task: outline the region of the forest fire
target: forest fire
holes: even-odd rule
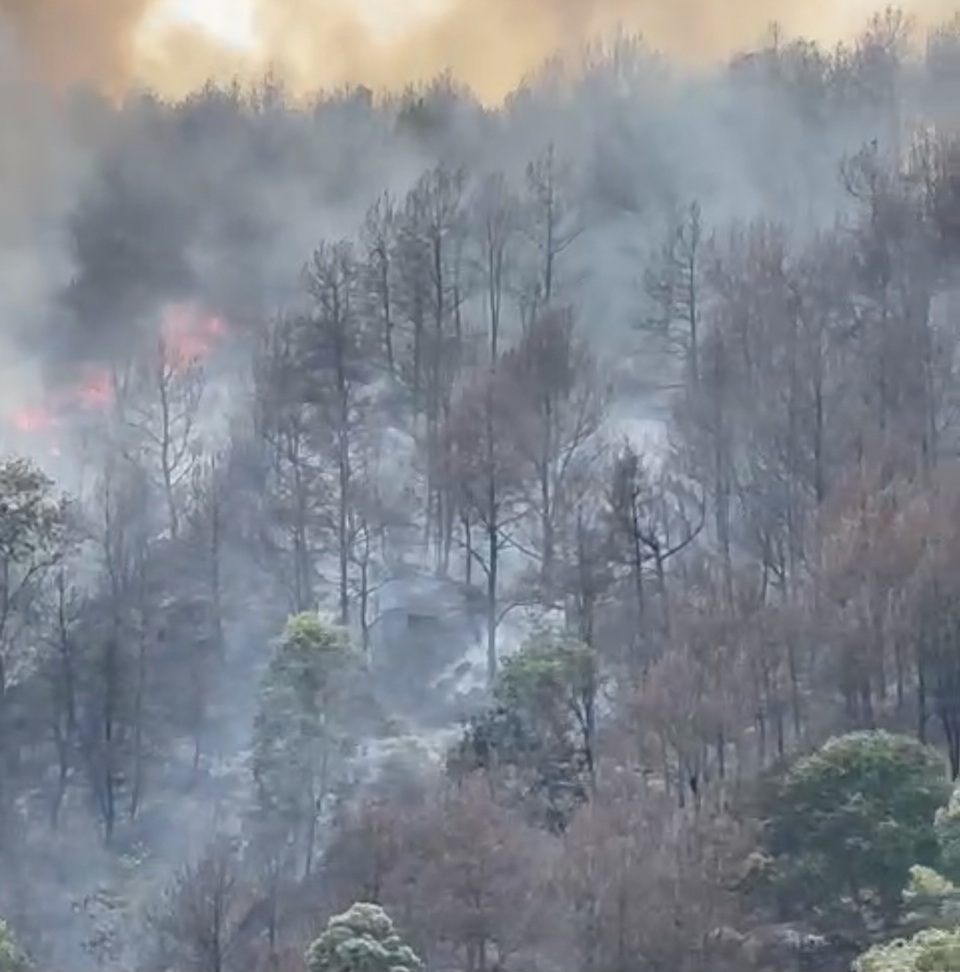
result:
[[[107,407],[114,401],[114,390],[110,374],[103,368],[86,368],[76,385],[47,394],[45,403],[24,406],[14,410],[9,419],[11,425],[16,431],[26,434],[39,434],[51,432],[61,424],[62,417],[69,413],[75,414],[77,410],[99,410]]]
[[[44,394],[44,401],[25,404],[16,408],[5,417],[7,425],[22,436],[54,435],[65,421],[78,413],[102,412],[112,405],[116,396],[114,376],[107,367],[87,365],[80,369],[73,382]],[[212,355],[227,332],[226,322],[222,318],[195,302],[177,302],[166,305],[161,312],[160,330],[161,346],[166,362],[173,369],[185,368]]]
[[[161,333],[169,363],[175,367],[182,367],[209,357],[215,350],[219,341],[225,336],[227,329],[223,319],[190,302],[180,302],[168,305],[164,310]]]

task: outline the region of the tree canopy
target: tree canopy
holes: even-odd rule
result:
[[[346,632],[321,620],[316,614],[303,613],[290,619],[273,647],[273,653],[261,686],[259,707],[254,727],[253,771],[264,825],[283,841],[292,838],[303,867],[309,874],[315,849],[317,821],[341,775],[350,744],[347,723],[351,713],[350,676],[356,672],[357,659]]]
[[[599,672],[595,653],[568,633],[545,631],[534,635],[504,662],[494,687],[492,706],[469,723],[451,758],[459,770],[513,768],[519,772],[522,780],[520,797],[532,812],[553,827],[561,830],[577,805],[587,796],[593,776],[596,717]]]
[[[791,764],[780,781],[771,807],[768,838],[778,884],[788,890],[795,907],[814,910],[824,921],[831,919],[831,909],[872,909],[890,921],[899,909],[901,894],[913,865],[935,865],[940,857],[934,818],[951,793],[944,761],[937,752],[912,738],[881,731],[866,731],[833,738],[814,753]]]
[[[306,958],[309,972],[418,972],[422,963],[409,946],[405,945],[395,930],[393,921],[379,905],[367,903],[355,903],[349,910],[330,919],[324,932],[309,947]]]
[[[30,962],[20,948],[15,939],[12,932],[4,920],[0,919],[0,972],[29,972]]]

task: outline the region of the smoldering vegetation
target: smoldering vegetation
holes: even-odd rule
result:
[[[352,85],[303,100],[272,75],[254,84],[208,85],[181,100],[38,85],[35,60],[11,46],[0,62],[0,416],[0,912],[38,969],[295,969],[327,917],[358,900],[383,903],[429,969],[604,971],[766,968],[756,935],[791,911],[743,879],[764,847],[754,790],[771,768],[844,729],[890,727],[941,745],[960,774],[954,627],[957,566],[957,270],[960,251],[960,19],[921,34],[890,10],[836,49],[771,33],[767,42],[708,70],[686,71],[626,32],[546,63],[493,109],[448,76],[390,94]],[[943,618],[934,648],[923,624]],[[849,958],[831,938],[826,962]]]

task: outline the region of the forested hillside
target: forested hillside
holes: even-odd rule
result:
[[[960,18],[925,32],[891,9],[835,50],[780,36],[711,70],[683,71],[625,33],[548,64],[494,108],[446,76],[398,94],[357,87],[295,99],[273,75],[256,86],[212,84],[179,102],[141,91],[116,103],[84,89],[58,99],[3,89],[0,118],[0,969],[365,972],[783,972],[800,969],[906,972],[960,968],[960,823],[960,426]]]

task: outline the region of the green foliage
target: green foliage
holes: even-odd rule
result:
[[[309,857],[312,853],[315,823],[323,802],[335,784],[349,748],[348,726],[350,711],[349,676],[355,671],[357,659],[345,631],[327,624],[314,615],[305,613],[291,618],[274,647],[273,654],[261,687],[260,704],[254,727],[253,768],[261,810],[285,836],[306,844],[298,849]]]
[[[35,558],[47,559],[55,553],[65,534],[66,516],[66,502],[54,494],[52,481],[38,468],[25,459],[8,459],[0,463],[0,556],[3,560],[17,563],[30,562]]]
[[[352,654],[348,636],[344,630],[326,624],[313,613],[302,613],[289,620],[280,639],[274,644],[274,651],[264,684],[264,693],[295,691],[298,703],[304,709],[314,708],[328,701],[327,694],[338,676],[349,664]]]
[[[954,789],[946,806],[937,811],[935,823],[935,830],[940,852],[940,871],[954,881],[960,880],[960,789]]]
[[[52,481],[34,465],[23,459],[0,460],[0,643],[4,640],[6,626],[47,570],[57,562],[63,554],[67,535],[67,507],[64,499],[55,495]]]
[[[960,972],[960,930],[927,929],[907,939],[898,939],[891,942],[875,946],[859,957],[854,964],[854,972]]]
[[[346,912],[330,919],[323,934],[311,944],[307,952],[306,959],[309,972],[416,972],[422,967],[419,958],[396,934],[392,920],[379,905],[357,902]]]
[[[563,633],[544,632],[533,637],[504,664],[494,691],[495,705],[469,724],[451,762],[460,771],[488,770],[508,765],[519,772],[520,797],[540,820],[553,829],[562,829],[578,804],[586,798],[592,775],[597,674],[594,654],[587,646]]]
[[[17,944],[12,932],[6,922],[0,919],[0,972],[28,972],[31,966],[28,960]]]
[[[960,802],[956,788],[952,793],[948,804],[937,811],[934,827],[939,850],[939,866],[937,870],[921,865],[914,865],[910,870],[909,882],[903,894],[903,900],[906,911],[905,922],[910,926],[918,928],[934,928],[951,929],[960,927],[960,889],[954,881],[960,872]]]
[[[594,655],[588,647],[564,634],[540,633],[529,640],[519,652],[505,661],[495,692],[498,699],[502,704],[524,710],[545,729],[562,730],[571,717],[579,718],[584,699],[592,696],[595,690],[596,675]]]
[[[909,737],[876,731],[854,733],[829,740],[819,751],[794,763],[779,783],[770,814],[768,837],[774,860],[774,873],[783,904],[823,920],[839,918],[844,908],[873,912],[888,922],[896,917],[906,879],[913,865],[934,866],[940,857],[933,820],[950,793],[943,763],[935,751]]]
[[[960,889],[954,883],[931,868],[915,864],[910,870],[910,877],[906,888],[903,893],[903,900],[905,911],[904,921],[907,925],[919,928],[939,927],[948,929],[960,926]]]

